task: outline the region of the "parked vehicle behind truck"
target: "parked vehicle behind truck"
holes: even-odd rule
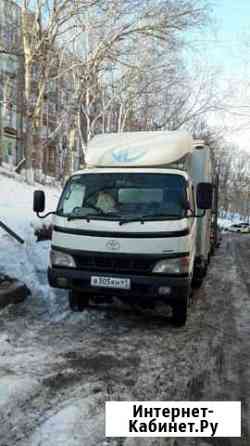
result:
[[[86,159],[86,168],[73,174],[66,183],[53,218],[53,230],[48,277],[51,287],[69,289],[69,303],[72,310],[81,311],[88,305],[91,295],[98,299],[117,297],[123,301],[152,307],[160,301],[172,306],[174,322],[180,325],[185,323],[192,282],[201,283],[206,272],[211,246],[210,234],[213,197],[213,167],[209,148],[202,143],[196,144],[188,133],[176,131],[170,132],[136,132],[117,134],[98,135],[90,143]],[[43,191],[36,191],[34,198],[34,210],[38,215],[45,209],[45,199]]]

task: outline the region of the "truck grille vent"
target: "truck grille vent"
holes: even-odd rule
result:
[[[143,257],[126,257],[118,255],[93,255],[89,254],[87,255],[82,255],[74,256],[75,261],[78,268],[82,270],[100,271],[113,272],[129,273],[132,274],[148,273],[152,272],[153,265],[156,261],[151,259],[146,259]]]

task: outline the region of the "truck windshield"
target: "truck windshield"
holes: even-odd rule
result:
[[[113,173],[83,174],[75,175],[67,182],[58,205],[57,214],[71,219],[78,218],[100,218],[124,221],[130,219],[146,219],[152,217],[181,218],[185,216],[186,187],[186,179],[180,175],[174,174],[144,173]]]

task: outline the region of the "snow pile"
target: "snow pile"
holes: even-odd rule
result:
[[[48,254],[49,242],[45,242],[37,243],[34,234],[34,228],[43,224],[45,220],[40,220],[33,212],[32,208],[33,204],[33,193],[35,189],[45,190],[47,204],[46,211],[55,210],[61,190],[54,187],[37,185],[33,186],[27,185],[19,175],[12,178],[0,172],[0,220],[6,225],[16,232],[25,242],[23,245],[19,243],[0,227],[0,272],[17,278],[25,282],[32,292],[36,291],[36,295],[39,290],[43,295],[48,294],[48,285],[46,281],[46,273],[48,262]],[[46,221],[50,222],[50,216]]]
[[[22,401],[23,394],[25,393],[27,398],[32,394],[39,385],[39,382],[29,376],[29,377],[20,379],[20,377],[8,374],[10,375],[2,376],[0,378],[0,396],[1,394],[0,403],[0,409],[5,405],[9,411],[10,409],[10,402],[12,399],[13,405],[16,405],[18,401]]]
[[[225,227],[226,228],[233,224],[238,224],[244,222],[249,222],[249,218],[250,216],[244,216],[238,213],[230,212],[229,211],[227,212],[222,209],[220,209],[219,212],[219,217],[218,221],[220,225]]]
[[[100,403],[94,395],[87,396],[89,397],[74,400],[74,399],[67,401],[64,407],[50,417],[46,419],[44,423],[35,431],[31,438],[30,446],[45,446],[64,445],[76,446],[83,445],[94,446],[98,444],[103,435],[104,429],[104,415],[102,410],[98,411],[98,405],[102,409],[103,405],[103,401],[101,406]],[[82,388],[78,390],[82,392]],[[105,444],[104,442],[100,444]]]
[[[221,229],[225,229],[229,228],[232,224],[232,221],[225,218],[218,218],[218,225],[219,225]]]

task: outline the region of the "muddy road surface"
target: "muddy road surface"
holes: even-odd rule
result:
[[[249,446],[250,442],[250,276],[249,272],[250,256],[250,235],[233,235],[225,234],[220,248],[212,259],[207,278],[201,288],[194,293],[186,327],[175,328],[168,317],[160,317],[155,313],[135,311],[118,305],[93,307],[81,314],[71,313],[68,309],[66,292],[40,297],[33,294],[24,303],[6,308],[0,312],[0,446],[131,446],[135,445],[204,446],[208,445],[225,446]],[[243,411],[242,424],[243,434],[241,439],[225,438],[182,438],[178,439],[154,438],[130,438],[124,439],[104,438],[104,403],[109,400],[241,400]],[[42,282],[45,277],[40,270],[38,277]]]

